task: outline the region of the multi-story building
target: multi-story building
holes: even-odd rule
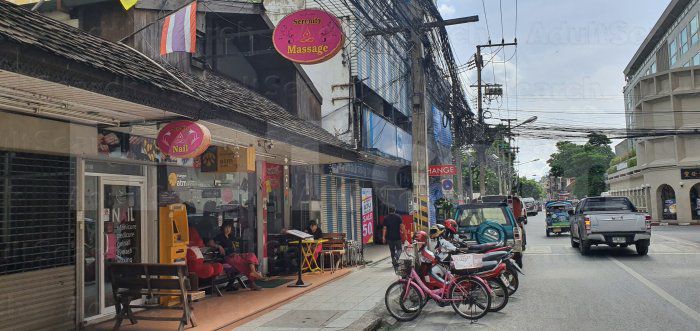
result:
[[[385,0],[381,4],[368,0],[348,1],[333,0],[303,2],[287,0],[265,0],[264,4],[271,21],[275,23],[291,12],[305,8],[318,8],[332,13],[340,19],[347,42],[338,56],[323,63],[302,66],[323,98],[321,108],[322,126],[328,131],[371,157],[371,163],[326,166],[321,187],[323,199],[321,217],[324,230],[333,231],[359,217],[359,207],[353,210],[353,201],[358,201],[360,188],[372,188],[374,196],[375,215],[385,215],[389,206],[395,207],[400,214],[409,214],[412,195],[410,165],[412,158],[412,120],[410,56],[409,45],[404,33],[390,33],[365,37],[366,32],[377,29],[378,24],[385,24],[390,14],[385,15],[376,9],[383,5],[391,12],[405,17],[410,15],[404,6]],[[429,100],[426,105],[430,135],[428,145],[430,164],[452,164],[452,128],[444,110]],[[434,176],[431,180],[431,201],[442,196],[440,179]],[[344,197],[332,197],[329,193],[337,191],[349,196],[347,204]],[[448,83],[445,90],[451,90]],[[403,22],[390,22],[397,25]]]
[[[630,138],[626,141],[627,145],[616,149],[620,158],[627,160],[627,165],[621,164],[610,170],[608,180],[611,195],[628,196],[642,209],[650,213],[656,221],[700,223],[700,136],[695,132],[700,126],[700,2],[696,0],[672,0],[624,70],[627,83],[624,89],[627,131]]]

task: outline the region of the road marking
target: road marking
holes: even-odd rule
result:
[[[632,269],[613,257],[607,257],[622,269],[635,278],[654,292],[668,302],[690,317],[700,323],[700,313],[692,309],[644,277]]]
[[[700,245],[696,244],[696,243],[684,240],[666,236],[664,235],[654,234],[654,236],[656,236],[666,240],[669,240],[673,242],[682,244],[689,245],[695,247],[700,247]]]

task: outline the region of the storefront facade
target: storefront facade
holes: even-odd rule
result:
[[[289,168],[296,165],[334,163],[356,160],[357,154],[319,127],[296,117],[261,95],[211,74],[206,81],[181,71],[169,72],[125,46],[108,42],[7,3],[0,3],[0,19],[11,23],[0,31],[0,210],[0,248],[6,254],[0,262],[0,288],[4,289],[0,312],[0,329],[73,329],[113,317],[114,309],[108,266],[110,262],[160,262],[159,207],[173,203],[187,203],[191,226],[206,236],[212,236],[223,221],[233,221],[239,250],[257,253],[266,269],[266,235],[289,225],[291,218],[289,179]],[[212,146],[220,152],[254,149],[250,168],[242,170],[213,169],[207,150],[200,157],[181,159],[168,157],[158,150],[155,138],[164,124],[183,119],[194,120],[211,130]],[[44,28],[15,30],[6,34],[7,28],[33,26]],[[41,47],[24,41],[43,39]],[[221,89],[232,94],[220,94]]]

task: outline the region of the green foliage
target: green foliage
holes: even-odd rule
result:
[[[628,167],[633,167],[637,165],[636,152],[637,151],[633,150],[628,153],[620,156],[614,157],[611,161],[607,173],[610,174],[617,172],[617,165],[621,163],[626,162]]]
[[[492,195],[499,194],[499,188],[498,177],[495,170],[487,167],[485,172],[486,192],[487,195]],[[474,194],[479,192],[479,168],[477,160],[477,156],[475,152],[471,152],[470,155],[472,161],[471,172],[472,186]],[[468,186],[469,174],[470,169],[469,169],[467,157],[465,156],[463,159],[463,166],[462,173],[466,184]],[[465,187],[465,193],[466,191],[466,186]]]
[[[578,197],[598,195],[605,190],[605,175],[615,155],[609,145],[609,139],[603,135],[593,133],[589,135],[589,140],[585,145],[580,145],[567,141],[557,142],[557,152],[551,155],[549,160],[547,161],[550,166],[550,175],[555,176],[576,178],[576,182],[574,186],[573,194]]]
[[[528,179],[522,176],[519,180],[519,192],[520,196],[525,197],[531,197],[535,199],[535,200],[539,200],[545,196],[545,190],[539,182],[532,179]]]

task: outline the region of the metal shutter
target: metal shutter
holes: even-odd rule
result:
[[[75,283],[75,266],[65,266],[56,268],[0,276],[0,286],[3,290],[3,300],[10,304],[6,304],[0,311],[0,330],[70,330],[75,329]]]
[[[337,206],[338,194],[338,186],[336,182],[337,178],[332,176],[324,175],[321,180],[322,192],[321,191],[322,199],[322,214],[324,218],[322,222],[322,230],[327,233],[334,232],[338,232],[338,210]]]
[[[12,304],[0,309],[0,330],[63,330],[75,328],[76,292],[75,267],[75,226],[76,222],[75,207],[75,160],[66,156],[56,156],[27,153],[0,152],[0,249],[5,253],[0,263],[0,286],[4,300]]]

